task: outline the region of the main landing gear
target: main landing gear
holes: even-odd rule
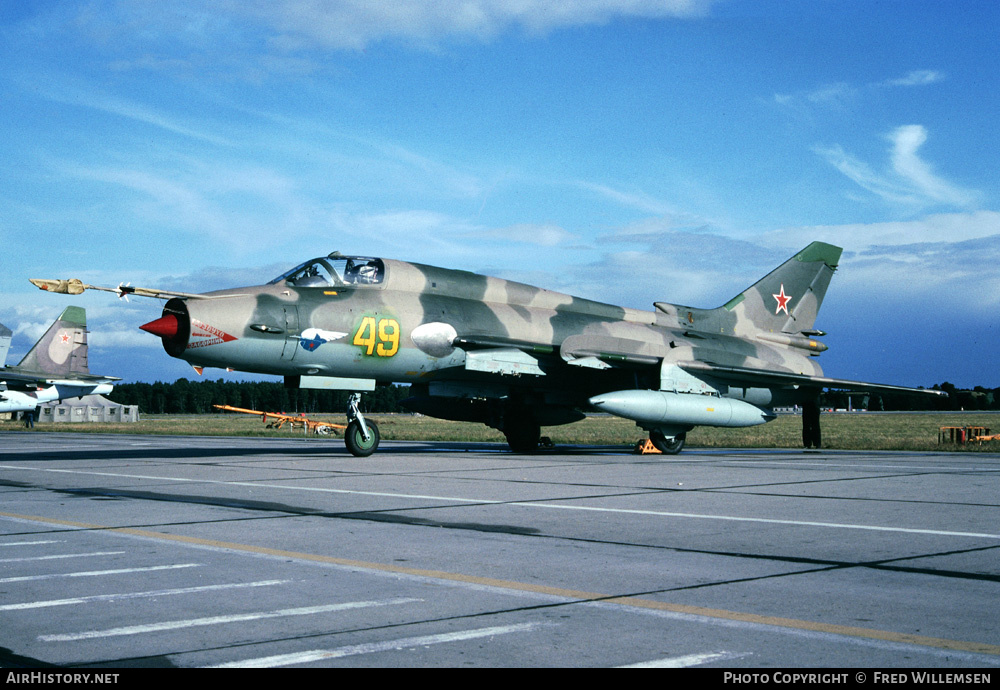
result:
[[[534,453],[538,449],[541,433],[540,426],[530,411],[520,407],[510,407],[504,415],[502,432],[506,439],[511,450],[516,453],[525,454]]]
[[[350,396],[347,415],[348,423],[344,438],[347,449],[356,457],[367,457],[374,453],[379,444],[380,438],[378,427],[374,421],[365,420],[359,408],[361,396],[358,392]]]
[[[655,448],[664,454],[674,455],[679,453],[682,449],[685,443],[686,437],[686,433],[682,432],[673,437],[667,438],[661,431],[653,430],[649,434],[650,440]]]

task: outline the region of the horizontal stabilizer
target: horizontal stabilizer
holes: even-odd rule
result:
[[[31,386],[38,385],[74,385],[87,384],[97,385],[103,383],[111,383],[122,379],[115,377],[76,373],[69,375],[52,374],[48,375],[44,372],[33,371],[29,370],[19,371],[19,367],[11,367],[0,370],[0,380],[15,387],[22,387],[26,384]]]

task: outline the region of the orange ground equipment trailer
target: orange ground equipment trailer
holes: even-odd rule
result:
[[[347,429],[346,425],[335,424],[330,422],[310,420],[303,415],[294,415],[282,413],[264,412],[225,405],[212,405],[218,409],[227,411],[261,416],[263,422],[267,428],[280,429],[287,425],[289,429],[302,428],[304,433],[314,433],[318,435],[326,435]]]

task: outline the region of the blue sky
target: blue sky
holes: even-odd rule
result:
[[[818,360],[830,376],[912,385],[1000,386],[1000,227],[998,111],[1000,6],[994,1],[596,0],[562,3],[521,0],[413,1],[146,0],[0,0],[0,241],[0,321],[16,332],[9,361],[16,361],[66,305],[87,307],[93,372],[149,381],[197,376],[136,327],[160,314],[156,300],[121,302],[103,292],[72,298],[41,293],[26,281],[35,276],[197,291],[265,282],[299,261],[336,250],[463,268],[631,307],[650,309],[655,300],[707,307],[720,305],[814,239],[828,241],[846,250],[818,322],[831,349]]]

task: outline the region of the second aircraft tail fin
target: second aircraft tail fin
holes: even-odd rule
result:
[[[0,367],[4,366],[6,362],[6,358],[10,347],[12,336],[12,331],[1,323],[0,326]]]
[[[50,327],[19,363],[18,368],[27,371],[33,371],[55,376],[69,376],[75,374],[89,374],[86,320],[86,311],[79,307],[68,307]]]

